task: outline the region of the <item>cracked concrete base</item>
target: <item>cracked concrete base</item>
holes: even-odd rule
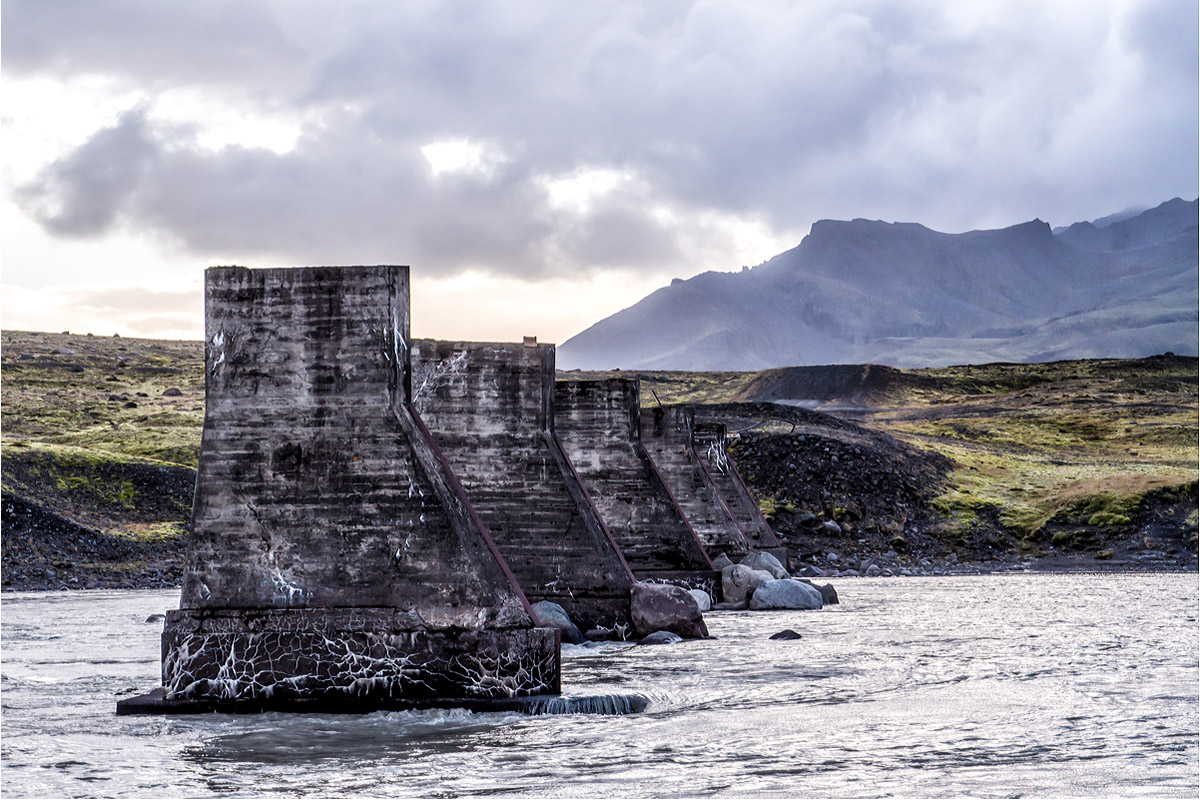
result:
[[[390,608],[357,608],[353,609],[300,609],[176,610],[168,613],[162,640],[163,704],[187,703],[256,708],[347,704],[368,707],[413,707],[411,703],[439,697],[455,705],[464,700],[487,701],[559,693],[559,631],[547,628],[487,629],[414,629],[410,614]]]

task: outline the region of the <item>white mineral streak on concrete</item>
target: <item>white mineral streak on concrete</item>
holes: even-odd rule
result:
[[[220,369],[226,360],[225,343],[225,336],[224,329],[220,328],[211,338],[211,360],[210,373],[215,376],[220,373]]]
[[[726,453],[719,440],[715,440],[709,443],[706,453],[707,459],[716,466],[721,473],[728,473],[729,466]]]
[[[271,576],[274,592],[272,599],[276,606],[293,607],[304,605],[309,596],[308,590],[296,585],[289,580],[278,567],[274,567]]]

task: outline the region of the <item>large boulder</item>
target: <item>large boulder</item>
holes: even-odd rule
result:
[[[646,636],[637,642],[638,645],[648,645],[671,644],[682,641],[682,637],[670,631],[657,631]]]
[[[563,607],[556,603],[544,600],[535,603],[531,606],[539,626],[556,628],[560,630],[562,640],[574,644],[579,644],[588,640],[571,620]]]
[[[750,600],[749,607],[753,610],[784,609],[800,609],[813,610],[822,608],[822,597],[819,591],[806,583],[789,579],[765,581],[755,590]]]
[[[701,612],[706,612],[712,609],[712,598],[707,592],[701,589],[690,589],[689,592],[696,600]]]
[[[725,554],[721,554],[711,560],[712,566],[714,570],[721,570],[733,563],[729,556]]]
[[[832,584],[817,584],[809,580],[801,578],[800,581],[811,586],[819,591],[822,597],[823,605],[834,605],[839,604],[838,594]]]
[[[709,635],[696,599],[685,589],[679,586],[639,582],[632,585],[631,594],[631,615],[635,630],[639,636],[645,636],[657,631],[670,631],[684,638],[703,638]]]
[[[737,564],[728,566],[722,570],[722,585],[724,601],[728,603],[738,603],[746,601],[759,585],[766,581],[775,579],[773,575],[768,572],[754,569],[744,564]]]
[[[753,552],[741,559],[740,563],[753,569],[769,572],[774,579],[782,579],[790,577],[786,569],[773,554],[765,552]]]

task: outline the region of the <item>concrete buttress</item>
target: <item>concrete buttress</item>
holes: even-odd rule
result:
[[[563,448],[555,429],[554,345],[457,342],[415,340],[413,348],[413,400],[530,602],[546,600],[561,604],[581,630],[600,627],[621,636],[631,632],[630,592],[634,577]]]
[[[637,380],[619,378],[602,380],[561,380],[556,382],[555,427],[570,458],[635,576],[640,580],[694,584],[702,572],[711,573],[708,580],[719,580],[703,547],[641,443],[639,386]]]
[[[684,406],[654,406],[642,410],[640,422],[643,445],[693,528],[712,557],[722,553],[736,559],[751,551],[751,545],[718,488],[709,468],[697,449],[694,433],[695,421],[693,408]]]
[[[718,422],[696,422],[693,426],[694,448],[718,492],[750,547],[756,551],[769,552],[776,556],[784,566],[788,564],[786,549],[778,539],[745,485],[734,460],[727,452],[726,425]]]

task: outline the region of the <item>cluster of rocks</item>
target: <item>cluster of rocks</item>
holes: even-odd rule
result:
[[[837,552],[831,552],[824,554],[812,554],[806,559],[802,559],[797,567],[798,574],[807,577],[887,577],[929,574],[940,567],[927,558],[907,559],[901,565],[895,557],[881,556],[874,556],[859,560],[841,557]]]
[[[666,644],[688,639],[706,638],[709,634],[702,613],[705,608],[698,595],[708,601],[708,595],[700,590],[689,590],[676,585],[639,582],[633,584],[631,591],[631,616],[635,634],[639,644]],[[543,600],[532,605],[532,611],[541,626],[556,628],[561,632],[562,641],[577,645],[613,639],[613,631],[601,627],[582,633],[560,604]],[[617,638],[628,638],[623,634]]]
[[[712,563],[721,569],[723,601],[717,602],[703,589],[688,589],[671,584],[640,582],[634,584],[631,591],[631,614],[637,643],[643,645],[675,643],[687,639],[706,638],[709,634],[703,618],[703,612],[730,610],[815,610],[838,602],[837,592],[831,584],[818,585],[803,577],[793,578],[772,554],[754,551],[735,564],[726,556],[721,556]],[[564,643],[579,644],[613,638],[611,631],[600,629],[581,632],[561,606],[548,600],[533,604],[532,608],[541,625],[560,629]]]
[[[838,602],[837,593],[831,584],[818,585],[804,577],[793,577],[776,557],[767,552],[753,552],[734,564],[726,555],[714,559],[713,566],[721,570],[723,601],[712,606],[714,610],[818,609]]]

